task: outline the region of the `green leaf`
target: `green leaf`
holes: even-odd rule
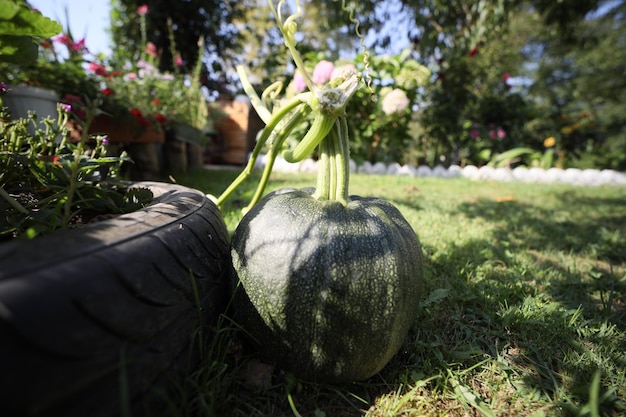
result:
[[[51,37],[61,32],[62,28],[61,24],[25,6],[21,6],[15,14],[9,19],[0,18],[0,35],[24,36],[41,37]],[[4,8],[4,3],[9,3],[9,9],[13,8],[10,4],[16,2],[7,0],[1,0],[0,8]],[[10,10],[8,14],[12,13]]]
[[[28,64],[34,61],[37,57],[38,50],[37,45],[33,42],[33,38],[38,37],[51,37],[61,32],[62,26],[57,22],[46,17],[24,5],[21,5],[14,0],[0,0],[0,62],[6,62],[24,64]]]
[[[0,62],[7,62],[17,64],[28,64],[33,62],[37,59],[38,51],[37,45],[33,42],[32,38],[27,36],[4,36],[0,35]]]
[[[13,18],[17,13],[20,7],[14,0],[0,0],[0,20],[8,20]]]

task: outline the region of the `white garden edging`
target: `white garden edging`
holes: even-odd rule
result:
[[[456,165],[446,168],[439,166],[432,168],[424,165],[417,167],[395,163],[386,165],[380,162],[373,164],[366,161],[363,165],[358,166],[352,159],[350,163],[350,172],[355,172],[376,175],[392,175],[418,177],[431,177],[446,178],[463,177],[473,180],[488,180],[504,182],[515,181],[534,183],[561,183],[586,186],[626,186],[626,173],[613,170],[605,170],[568,168],[568,169],[551,168],[546,170],[538,168],[517,167],[513,169],[501,168],[495,168],[488,166],[477,167],[472,165],[461,167]],[[274,163],[274,170],[284,172],[317,172],[317,162],[310,158],[297,163],[289,163],[279,156]],[[255,169],[261,169],[267,164],[267,155],[259,155],[255,165]]]

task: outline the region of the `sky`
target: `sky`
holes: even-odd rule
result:
[[[110,49],[110,40],[107,30],[109,26],[109,0],[28,0],[32,7],[38,9],[45,16],[55,20],[62,24],[64,28],[68,26],[68,19],[66,19],[66,9],[69,15],[69,26],[72,34],[76,41],[84,37],[86,46],[92,54],[107,53]]]

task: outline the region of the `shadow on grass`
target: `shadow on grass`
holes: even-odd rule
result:
[[[540,283],[554,299],[571,308],[582,306],[595,318],[607,319],[622,330],[626,329],[626,282],[615,270],[626,265],[626,211],[618,210],[626,204],[623,199],[613,198],[596,199],[576,197],[564,193],[558,197],[568,210],[548,209],[516,202],[499,203],[494,201],[475,203],[465,203],[459,206],[457,213],[472,218],[482,217],[498,224],[492,233],[493,241],[491,252],[495,255],[526,253],[541,270],[539,276],[544,282]],[[577,266],[574,261],[566,262],[562,256],[570,257],[581,264]],[[594,264],[585,271],[584,264]],[[508,259],[501,259],[506,264]]]
[[[623,272],[626,260],[626,217],[620,209],[624,204],[624,199],[586,199],[565,194],[560,196],[564,209],[550,209],[512,201],[504,203],[493,201],[460,204],[452,214],[484,219],[497,226],[483,238],[452,245],[429,257],[426,263],[427,293],[445,294],[439,301],[425,305],[403,360],[407,369],[427,375],[441,374],[444,369],[462,375],[489,357],[517,392],[575,413],[594,396],[590,384],[596,371],[602,375],[600,393],[609,393],[601,401],[600,410],[607,415],[616,415],[624,410],[623,370],[626,365],[623,349],[624,343],[626,288]],[[490,392],[492,397],[504,393]]]
[[[626,235],[626,202],[622,199],[604,199],[574,198],[565,193],[559,197],[567,208],[576,207],[576,209],[566,211],[555,209],[553,210],[514,201],[509,202],[485,201],[461,204],[458,209],[458,213],[471,218],[481,217],[501,224],[494,234],[495,239],[512,243],[514,247],[543,251],[552,250],[574,253],[583,253],[588,256],[614,263],[626,263],[626,239],[619,239],[616,232]],[[576,217],[574,212],[584,212],[590,215]],[[596,207],[602,207],[605,212],[593,212]],[[624,211],[616,213],[615,207],[624,207]],[[606,212],[607,207],[611,210]]]

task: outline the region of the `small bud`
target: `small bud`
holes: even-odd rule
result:
[[[317,90],[317,95],[320,111],[326,115],[340,116],[344,113],[347,102],[357,91],[361,80],[361,76],[355,72],[348,75],[345,81],[335,88],[321,89]]]

